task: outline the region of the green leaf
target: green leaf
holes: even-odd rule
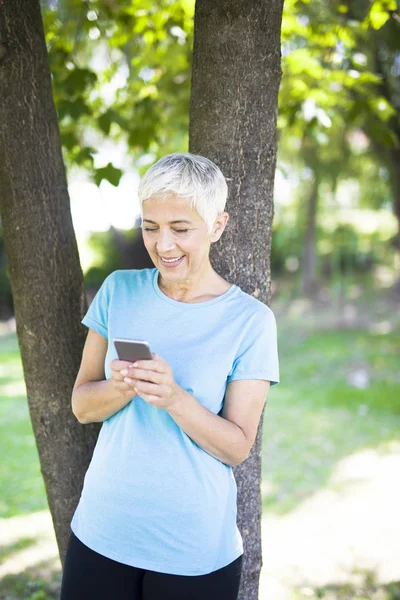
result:
[[[105,134],[105,135],[109,135],[110,130],[112,121],[111,115],[111,111],[107,111],[101,115],[98,119],[98,123],[100,128]]]
[[[88,86],[92,86],[96,82],[97,78],[96,74],[92,71],[88,69],[73,69],[63,81],[63,88],[68,96],[75,97],[82,94]]]
[[[64,131],[61,130],[60,133],[61,142],[63,146],[69,150],[72,150],[74,147],[79,145],[79,141],[75,131],[68,130]]]
[[[387,22],[390,17],[390,11],[396,10],[396,0],[375,0],[372,5],[368,16],[364,23],[364,28],[366,24],[372,26],[373,29],[378,30]]]
[[[57,110],[60,120],[67,116],[71,116],[72,118],[77,120],[83,115],[91,115],[91,110],[81,96],[74,101],[71,101],[66,99],[60,100],[57,104]]]
[[[97,150],[93,148],[88,146],[89,147],[84,147],[76,154],[74,158],[77,164],[88,168],[92,168],[94,159],[93,156],[97,151]]]
[[[110,109],[105,112],[99,116],[98,120],[98,124],[100,128],[105,134],[105,135],[109,135],[111,126],[113,123],[117,123],[122,129],[126,129],[128,126],[128,122],[121,113],[114,109]]]
[[[99,186],[102,180],[105,179],[109,182],[116,187],[118,186],[120,179],[122,175],[122,170],[116,168],[110,163],[108,163],[107,166],[99,169],[96,169],[94,173],[94,179],[95,183]]]

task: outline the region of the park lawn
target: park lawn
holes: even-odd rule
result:
[[[400,381],[398,365],[400,332],[394,331],[381,335],[356,329],[298,332],[281,329],[279,337],[281,382],[270,390],[264,416],[262,466],[263,509],[282,515],[322,487],[327,485],[338,461],[361,449],[370,448],[385,453],[399,439],[400,423]],[[369,383],[364,390],[349,384],[348,377],[360,367],[368,373]]]
[[[264,415],[262,471],[263,481],[263,509],[279,514],[289,511],[310,494],[325,486],[338,460],[362,448],[371,448],[385,451],[398,436],[400,428],[400,388],[399,373],[396,367],[399,353],[398,331],[378,335],[362,330],[305,330],[296,331],[281,324],[279,328],[279,350],[281,382],[270,390]],[[7,458],[0,465],[0,517],[6,518],[47,508],[47,501],[28,409],[19,350],[15,333],[0,336],[0,453]],[[369,374],[370,380],[367,389],[358,389],[347,382],[348,374],[361,365]]]
[[[48,508],[43,479],[40,470],[39,459],[30,419],[23,376],[22,366],[16,334],[8,334],[0,337],[0,455],[6,458],[0,464],[0,488],[2,492],[0,496],[0,518],[7,518]]]

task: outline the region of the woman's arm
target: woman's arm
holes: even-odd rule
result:
[[[113,378],[105,381],[104,364],[107,348],[107,340],[94,330],[89,329],[84,348],[80,368],[74,386],[72,396],[72,411],[81,424],[87,424],[93,422],[102,422],[113,415],[130,402],[133,396],[132,389],[123,382],[122,375],[119,381]],[[115,360],[110,363],[114,369],[119,371],[131,363]]]
[[[181,388],[179,400],[166,409],[176,422],[190,438],[211,455],[230,466],[238,465],[248,457],[255,440],[260,419],[269,390],[270,382],[262,380],[236,380],[228,383],[221,416],[215,414],[204,407],[190,394]]]
[[[226,389],[222,416],[217,415],[203,406],[200,402],[175,382],[171,366],[159,355],[152,353],[153,359],[135,361],[133,367],[122,371],[120,375],[126,375],[124,381],[130,386],[134,393],[139,395],[147,402],[159,408],[164,408],[188,436],[208,453],[230,466],[238,465],[247,458],[256,437],[258,426],[268,393],[270,381],[262,379],[236,379],[229,382]]]
[[[81,424],[86,424],[96,422],[102,422],[107,419],[120,410],[133,399],[131,392],[129,396],[123,396],[114,388],[112,380],[95,381],[91,381],[81,385],[74,392],[72,396],[72,409],[75,416]]]

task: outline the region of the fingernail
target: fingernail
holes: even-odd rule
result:
[[[123,369],[121,372],[122,375],[128,375],[128,371],[127,369]]]

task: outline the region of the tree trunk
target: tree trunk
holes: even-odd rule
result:
[[[128,242],[121,230],[111,225],[110,230],[112,237],[119,252],[120,258],[120,269],[136,269],[153,268],[154,264],[151,259],[147,251],[143,241],[142,231],[140,227],[134,228],[134,237]]]
[[[302,292],[307,296],[313,297],[316,291],[317,286],[316,277],[316,265],[317,261],[316,242],[316,228],[317,208],[319,184],[319,179],[315,171],[314,173],[311,190],[308,199],[306,217],[306,223],[304,237],[302,256]]]
[[[79,321],[86,309],[83,279],[73,227],[55,107],[53,103],[50,73],[39,4],[38,0],[0,0],[0,209],[13,296],[18,338],[23,366],[30,413],[49,505],[53,521],[61,559],[63,563],[72,515],[78,502],[85,472],[88,466],[100,426],[81,426],[71,411],[71,392],[79,366],[86,331]]]
[[[388,150],[390,169],[389,167],[390,181],[392,190],[393,202],[393,212],[397,220],[397,231],[395,236],[392,241],[392,245],[394,252],[400,253],[400,173],[399,169],[400,161],[400,149],[397,147],[393,147]],[[397,278],[394,283],[392,289],[392,293],[395,298],[400,297],[400,277],[397,273]]]
[[[211,261],[216,271],[268,305],[270,297],[270,256],[273,213],[273,189],[276,159],[276,121],[278,92],[281,74],[280,57],[280,34],[283,0],[255,3],[251,0],[197,0],[194,23],[194,49],[189,131],[190,151],[210,158],[220,167],[228,181],[229,195],[227,207],[230,219],[220,243],[211,247]],[[238,488],[238,525],[243,538],[245,553],[239,598],[249,600],[257,599],[262,558],[261,553],[261,449],[262,415],[256,440],[249,458],[234,470]]]
[[[400,151],[399,147],[400,139],[400,112],[398,106],[398,99],[393,85],[395,68],[397,53],[394,47],[390,51],[388,46],[380,36],[381,31],[374,32],[371,40],[373,44],[374,53],[375,71],[380,77],[380,90],[382,94],[395,111],[386,125],[390,128],[393,138],[390,148],[371,139],[377,151],[377,156],[383,158],[389,171],[390,183],[392,191],[393,207],[393,212],[397,220],[398,228],[396,235],[392,241],[392,245],[396,252],[400,252],[400,176],[399,171]],[[386,33],[394,39],[396,39],[397,34],[395,22],[390,20],[387,24],[391,26],[391,32],[386,29]],[[400,278],[398,275],[392,289],[392,293],[396,298],[400,292]],[[387,55],[387,52],[392,57],[391,64],[385,64],[382,58],[382,53]],[[392,70],[392,85],[390,74]]]
[[[395,237],[393,241],[393,246],[400,252],[400,172],[399,168],[400,162],[400,148],[396,147],[392,147],[387,152],[389,158],[388,162],[390,166],[389,171],[393,200],[393,212],[397,220],[397,227],[398,229]]]

